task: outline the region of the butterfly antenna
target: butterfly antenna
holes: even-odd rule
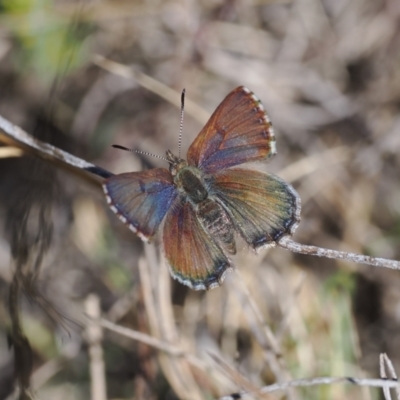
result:
[[[134,149],[127,148],[123,146],[114,144],[113,143],[112,147],[126,151],[132,152],[143,155],[148,156],[149,156],[163,160],[168,162],[169,161],[165,158],[161,156],[157,155],[151,153],[138,150]]]
[[[181,149],[182,139],[183,129],[183,125],[184,109],[185,91],[185,89],[182,90],[181,99],[181,110],[180,127],[178,143],[178,155],[180,159]]]

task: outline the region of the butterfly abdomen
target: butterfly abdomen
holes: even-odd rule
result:
[[[196,205],[196,213],[197,217],[205,229],[218,241],[224,245],[230,254],[236,254],[236,248],[234,236],[234,228],[229,217],[224,209],[217,203],[208,198]]]
[[[209,197],[209,192],[208,185],[205,180],[203,172],[198,168],[191,166],[185,166],[179,170],[174,178],[174,181],[178,189],[183,195],[192,205],[198,219],[207,232],[214,238],[226,247],[227,251],[231,254],[236,254],[236,249],[234,235],[234,228],[228,215],[223,208]]]

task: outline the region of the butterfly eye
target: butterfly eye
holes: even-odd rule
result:
[[[169,168],[169,170],[172,176],[176,176],[177,172],[177,170],[175,166],[176,165],[171,164]]]

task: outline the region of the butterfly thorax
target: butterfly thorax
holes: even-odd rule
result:
[[[170,164],[170,172],[173,178],[175,184],[179,192],[193,204],[198,204],[208,198],[208,192],[204,178],[203,172],[198,168],[188,165],[186,161],[175,156],[169,151],[167,153],[167,158]]]
[[[205,229],[220,242],[225,245],[229,253],[236,254],[236,249],[234,237],[234,229],[231,221],[226,211],[213,197],[209,195],[209,183],[206,182],[206,177],[203,171],[196,167],[189,165],[186,161],[175,156],[168,150],[167,155],[170,166],[170,172],[183,202],[189,201],[192,205],[198,219]]]

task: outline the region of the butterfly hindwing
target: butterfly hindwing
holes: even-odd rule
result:
[[[163,236],[163,242],[164,252],[172,274],[174,278],[195,290],[208,289],[218,286],[222,283],[226,269],[230,267],[230,262],[218,244],[205,230],[198,219],[190,203],[182,199],[178,198],[168,214],[165,220]]]
[[[291,185],[274,175],[252,170],[240,169],[229,169],[218,173],[214,175],[211,186],[213,195],[227,211],[236,229],[250,246],[256,249],[265,245],[273,244],[283,236],[292,234],[300,220],[300,199]]]
[[[146,171],[127,173],[116,175],[109,178],[104,182],[103,187],[106,197],[111,209],[116,213],[121,220],[125,223],[144,240],[148,240],[154,235],[165,215],[167,213],[177,196],[177,191],[172,179],[171,175],[168,170],[161,168],[157,168]]]
[[[196,166],[208,173],[214,172],[244,163],[263,160],[276,153],[274,132],[270,121],[262,105],[255,95],[245,87],[241,86],[230,92],[217,108],[190,147],[187,156],[189,164]]]

